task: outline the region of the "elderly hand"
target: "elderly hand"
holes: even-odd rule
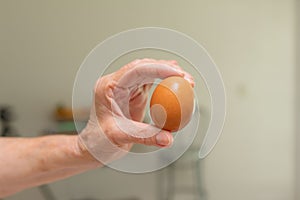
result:
[[[173,141],[173,137],[171,133],[167,131],[159,129],[153,125],[142,123],[145,113],[145,108],[149,90],[156,78],[164,79],[170,76],[181,76],[188,80],[193,87],[194,84],[192,76],[182,70],[174,60],[169,61],[165,60],[141,59],[143,60],[136,60],[126,65],[119,70],[111,74],[101,77],[97,82],[94,89],[94,103],[91,110],[90,119],[85,129],[79,135],[79,146],[82,151],[88,151],[99,161],[105,164],[120,157],[128,152],[134,143],[163,147],[167,147],[171,145]]]

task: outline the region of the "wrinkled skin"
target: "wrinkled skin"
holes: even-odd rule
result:
[[[94,89],[94,104],[92,108],[89,122],[81,135],[81,148],[87,148],[93,156],[103,163],[107,163],[120,157],[130,150],[133,144],[136,143],[161,147],[167,147],[173,144],[173,136],[169,131],[161,130],[154,126],[149,124],[142,123],[144,118],[148,94],[153,82],[157,78],[163,79],[172,76],[181,76],[188,80],[193,87],[194,83],[192,76],[182,70],[174,60],[169,61],[165,60],[141,59],[143,60],[136,60],[126,65],[119,70],[111,74],[99,78]]]

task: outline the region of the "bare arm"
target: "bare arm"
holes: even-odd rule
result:
[[[57,135],[53,136],[48,136],[33,138],[0,138],[0,198],[4,197],[22,190],[26,188],[32,187],[68,177],[82,172],[91,169],[102,166],[102,164],[94,159],[86,150],[79,145],[78,140],[78,136],[70,136]]]
[[[0,138],[0,198],[17,192],[27,188],[51,182],[71,176],[93,168],[99,167],[123,156],[129,151],[133,144],[136,143],[161,147],[167,147],[171,145],[173,141],[173,136],[169,131],[161,130],[149,124],[142,123],[149,90],[151,86],[148,81],[157,78],[163,79],[170,76],[180,76],[188,78],[192,85],[194,84],[191,76],[185,72],[178,66],[176,61],[170,61],[147,59],[133,61],[114,73],[102,77],[97,81],[94,93],[94,103],[91,109],[91,115],[86,127],[82,132],[79,141],[79,136],[61,136],[61,135],[32,138]],[[131,120],[125,117],[118,119],[118,123],[122,121],[122,130],[116,121],[114,116],[125,116],[124,112]],[[131,135],[127,134],[124,130],[130,130],[125,128],[130,126]],[[129,114],[123,105],[129,104]],[[135,134],[140,137],[134,137]],[[118,109],[112,110],[113,107]],[[133,130],[132,124],[135,125]]]

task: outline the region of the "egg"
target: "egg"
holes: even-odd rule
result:
[[[193,89],[188,81],[181,77],[177,76],[173,76],[165,79],[160,82],[154,90],[150,102],[150,114],[152,120],[156,126],[165,130],[172,131],[177,131],[181,129],[186,126],[191,119],[194,107],[194,94]]]

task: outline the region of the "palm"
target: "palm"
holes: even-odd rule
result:
[[[129,104],[130,114],[132,120],[141,122],[142,121],[143,121],[145,113],[149,90],[151,88],[152,84],[147,84],[139,88],[137,92],[131,96]]]

